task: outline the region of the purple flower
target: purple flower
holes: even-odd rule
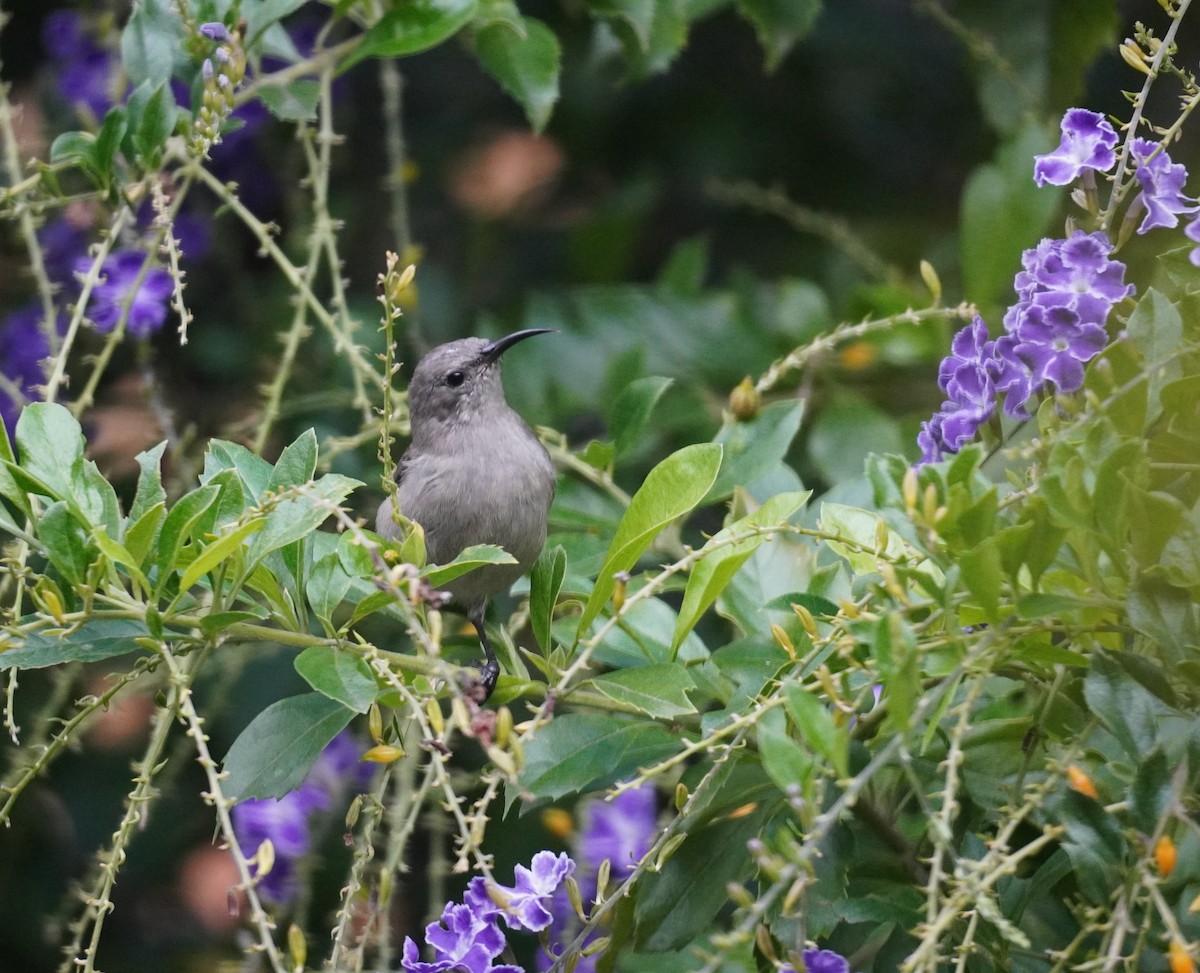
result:
[[[137,289],[132,291],[148,257],[140,251],[119,251],[109,256],[104,262],[101,269],[104,280],[92,290],[87,312],[97,330],[102,333],[111,332],[119,322],[128,303],[127,329],[134,337],[145,337],[161,328],[166,318],[173,285],[169,272],[161,268],[149,268]],[[75,265],[76,272],[85,274],[90,270],[92,261],[88,258],[80,258]]]
[[[593,800],[588,803],[585,813],[586,824],[580,837],[579,856],[593,882],[595,872],[604,860],[610,861],[614,873],[619,876],[633,867],[650,849],[656,830],[656,794],[653,787],[641,786],[622,792],[610,801]]]
[[[1049,307],[1030,305],[1021,319],[1015,332],[1016,341],[1010,353],[1028,369],[1033,387],[1039,387],[1046,382],[1052,383],[1058,392],[1067,393],[1076,391],[1083,386],[1083,365],[1101,352],[1107,343],[1107,333],[1101,325],[1080,321],[1078,314],[1067,306]]]
[[[802,957],[807,973],[850,973],[850,966],[848,961],[838,953],[827,949],[807,949],[802,952]]]
[[[1006,330],[1014,330],[1014,323],[1020,312],[1020,301],[1046,304],[1067,304],[1080,315],[1082,320],[1103,324],[1112,306],[1133,293],[1134,287],[1124,283],[1125,264],[1111,259],[1112,244],[1103,232],[1088,233],[1077,229],[1069,239],[1044,239],[1034,248],[1025,251],[1022,256],[1023,271],[1017,274],[1014,281],[1019,303],[1009,310],[1005,318]]]
[[[258,881],[257,890],[266,901],[284,905],[294,897],[298,885],[297,870],[299,862],[311,849],[313,816],[328,810],[343,799],[349,790],[365,787],[364,768],[358,761],[363,749],[350,733],[343,731],[334,738],[317,759],[301,786],[278,799],[251,799],[234,806],[232,813],[235,835],[243,856],[252,857],[264,840],[270,839],[276,855],[271,871]]]
[[[426,943],[433,949],[435,958],[432,962],[419,961],[419,947],[410,937],[406,937],[403,948],[402,968],[409,973],[442,973],[449,970],[460,970],[469,973],[523,973],[519,967],[506,965],[492,966],[490,962],[504,950],[506,941],[493,918],[479,914],[468,904],[447,903],[443,911],[440,922],[428,925],[425,930]]]
[[[1188,223],[1185,228],[1184,233],[1187,238],[1198,244],[1200,244],[1200,216]],[[1189,256],[1190,262],[1194,265],[1200,267],[1200,245],[1190,251]]]
[[[576,865],[565,852],[557,855],[549,851],[540,851],[533,856],[530,869],[520,864],[515,867],[515,884],[511,887],[495,885],[492,891],[506,903],[502,909],[489,894],[486,879],[477,876],[469,884],[463,900],[481,916],[502,915],[509,927],[537,932],[547,928],[553,919],[553,913],[548,904],[557,889],[574,870]]]
[[[15,387],[16,396],[7,389],[0,389],[0,417],[11,434],[14,429],[25,399],[36,398],[35,388],[47,379],[43,363],[51,354],[50,344],[43,326],[43,310],[40,302],[33,302],[9,313],[0,325],[0,371]],[[67,321],[60,314],[55,322],[60,335],[65,332]]]
[[[1131,142],[1131,152],[1137,163],[1135,175],[1143,190],[1138,198],[1148,211],[1137,232],[1143,234],[1156,227],[1174,228],[1178,223],[1178,215],[1194,212],[1197,208],[1195,200],[1184,195],[1183,188],[1187,178],[1187,169],[1181,164],[1173,163],[1165,149],[1152,156],[1159,147],[1158,143],[1138,137]]]
[[[211,40],[223,43],[231,40],[232,38],[224,24],[219,22],[209,22],[199,26],[199,33]]]
[[[1115,150],[1117,135],[1111,124],[1101,114],[1074,107],[1065,113],[1060,126],[1062,137],[1059,147],[1051,153],[1035,156],[1034,180],[1039,187],[1048,184],[1062,186],[1071,183],[1085,170],[1108,171],[1116,162]]]
[[[58,92],[71,105],[84,105],[94,118],[100,119],[114,104],[114,99],[118,94],[113,87],[118,65],[114,53],[98,45],[85,29],[80,14],[72,10],[58,10],[47,15],[43,28],[43,38],[46,48],[55,62],[58,75]]]
[[[987,324],[977,315],[972,323],[958,332],[952,341],[951,354],[944,359],[939,370],[939,385],[948,397],[937,414],[924,424],[918,437],[923,462],[936,461],[946,452],[957,452],[974,437],[995,411],[997,400],[994,378],[997,367],[994,354],[995,342],[988,339]]]
[[[920,465],[939,461],[946,452],[950,452],[944,439],[942,431],[942,426],[944,417],[941,412],[936,412],[930,419],[923,422],[917,437],[917,444],[921,451]]]

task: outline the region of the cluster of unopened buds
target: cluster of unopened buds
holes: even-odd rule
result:
[[[205,58],[202,68],[203,86],[200,106],[196,113],[189,145],[194,154],[204,156],[213,145],[220,143],[222,126],[235,107],[235,90],[244,78],[246,64],[245,55],[238,38],[218,21],[200,25],[199,34],[217,44],[210,57]]]

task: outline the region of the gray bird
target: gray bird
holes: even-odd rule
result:
[[[480,676],[486,697],[492,693],[500,668],[483,626],[488,599],[508,590],[517,578],[529,571],[545,543],[548,511],[554,494],[555,474],[549,455],[530,427],[506,402],[500,375],[500,358],[505,351],[527,338],[552,329],[523,329],[494,341],[473,337],[442,344],[428,352],[417,364],[408,390],[411,442],[395,470],[400,511],[423,527],[429,563],[444,564],[454,559],[464,548],[478,544],[495,544],[511,554],[518,563],[477,568],[443,586],[476,629],[486,658]],[[392,541],[399,537],[390,496],[377,511],[376,531]]]

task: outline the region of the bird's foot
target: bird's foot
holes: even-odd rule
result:
[[[463,695],[477,705],[482,706],[492,694],[495,688],[500,671],[499,663],[495,660],[491,659],[476,664],[479,671],[479,676],[466,682],[463,688]]]

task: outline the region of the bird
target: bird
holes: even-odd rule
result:
[[[551,457],[533,430],[506,401],[500,373],[500,357],[517,343],[554,329],[532,328],[514,332],[495,340],[471,337],[440,344],[418,361],[408,388],[411,441],[394,470],[396,502],[402,515],[422,526],[429,563],[446,564],[472,544],[498,545],[515,559],[515,563],[479,567],[444,584],[452,606],[462,611],[476,630],[484,655],[480,679],[484,701],[493,691],[501,669],[483,626],[488,603],[493,596],[507,592],[516,579],[529,571],[545,544],[548,514],[555,490],[555,472]],[[391,495],[379,505],[375,531],[386,540],[400,540],[402,529],[395,520]]]

